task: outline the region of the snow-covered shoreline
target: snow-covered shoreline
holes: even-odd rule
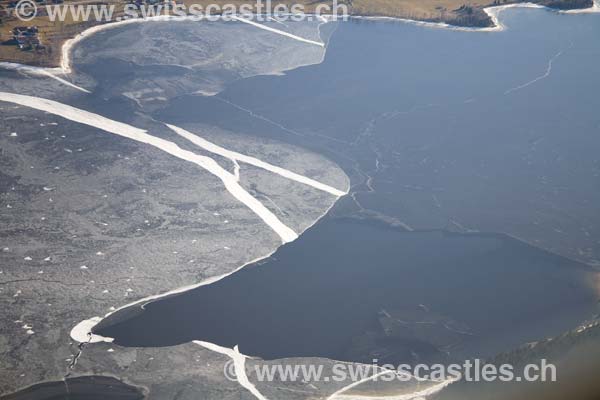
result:
[[[71,57],[74,46],[83,40],[99,32],[131,24],[149,22],[180,21],[198,21],[200,17],[191,15],[186,17],[178,16],[156,16],[147,18],[127,19],[90,27],[64,43],[61,49],[61,58],[60,67],[33,67],[24,64],[0,62],[0,68],[10,69],[25,68],[31,68],[36,70],[38,74],[53,75],[61,74],[66,75],[72,73],[72,61]],[[497,32],[506,29],[498,17],[503,10],[514,8],[531,8],[542,9],[563,14],[581,14],[600,13],[600,0],[594,0],[592,7],[585,9],[559,10],[533,3],[520,3],[488,7],[483,10],[492,19],[494,26],[481,28],[475,27],[462,27],[443,23],[422,21],[404,18],[384,16],[373,16],[351,15],[348,19],[360,19],[378,21],[393,21],[413,24],[430,28],[445,29],[458,31],[479,32]],[[325,44],[303,38],[281,31],[285,36],[311,44],[323,46]],[[324,23],[335,20],[333,15],[318,15],[319,20]],[[240,21],[243,16],[232,16],[229,20]],[[268,28],[268,30],[277,31],[276,29]],[[245,19],[243,22],[248,23]]]
[[[470,32],[495,32],[504,31],[506,28],[499,19],[501,12],[507,9],[518,8],[526,8],[541,9],[553,12],[557,12],[563,14],[581,14],[600,13],[600,0],[594,0],[592,7],[584,9],[560,10],[529,2],[487,7],[482,10],[493,20],[493,26],[480,28],[481,27],[463,27],[441,22],[429,22],[397,17],[379,16],[362,16],[358,15],[349,17],[353,19],[360,19],[378,21],[392,21],[406,23],[431,28]]]
[[[112,22],[92,27],[85,30],[73,38],[66,41],[63,45],[61,51],[61,60],[60,67],[50,69],[53,71],[59,70],[63,73],[68,74],[72,72],[72,65],[71,54],[74,46],[83,40],[99,32],[132,24],[148,22],[162,22],[195,21],[200,22],[204,20],[197,16],[189,15],[191,16],[157,16],[145,18],[128,19],[119,21]],[[290,38],[323,47],[323,43],[310,40],[272,28],[267,29],[275,33],[284,34]],[[261,25],[256,23],[251,23],[244,18],[239,16],[230,16],[230,20],[246,23],[250,23],[254,26]],[[214,16],[208,21],[210,22],[215,18]],[[222,18],[224,21],[229,19]]]

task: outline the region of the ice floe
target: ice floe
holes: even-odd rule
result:
[[[284,243],[297,239],[297,234],[282,222],[268,209],[259,201],[248,193],[237,181],[234,175],[222,168],[216,161],[209,157],[199,155],[181,148],[175,143],[151,135],[144,130],[130,125],[109,119],[99,115],[51,100],[35,97],[4,92],[0,92],[0,101],[5,101],[29,107],[57,115],[73,121],[95,127],[114,134],[154,146],[178,158],[194,163],[219,178],[230,193],[237,199],[248,207],[279,235]]]

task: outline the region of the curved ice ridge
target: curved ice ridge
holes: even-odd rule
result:
[[[561,50],[553,56],[548,62],[546,70],[543,74],[525,83],[507,90],[503,95],[508,95],[512,93],[526,88],[538,82],[547,78],[551,75],[554,64],[558,59],[564,52],[564,50]]]
[[[407,376],[408,374],[399,372],[392,370],[384,369],[380,372],[372,375],[342,388],[330,395],[326,400],[371,400],[413,400],[422,399],[437,393],[458,380],[458,378],[456,378],[439,381],[425,389],[406,394],[371,397],[367,395],[358,396],[346,395],[344,393],[351,389],[359,386],[364,383],[368,382],[383,375],[392,374],[403,376]],[[414,377],[413,375],[409,375],[410,377]]]

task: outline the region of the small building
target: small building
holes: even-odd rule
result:
[[[41,47],[38,35],[38,28],[35,26],[19,26],[12,29],[13,38],[20,50],[26,50],[37,49]]]

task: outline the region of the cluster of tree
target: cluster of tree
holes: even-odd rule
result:
[[[580,9],[589,8],[593,6],[593,0],[542,0],[537,3],[551,8],[560,9]]]
[[[449,23],[453,25],[461,26],[476,27],[487,27],[492,25],[493,23],[491,19],[487,13],[483,9],[479,7],[475,7],[465,4],[460,7],[453,12],[445,22]]]

